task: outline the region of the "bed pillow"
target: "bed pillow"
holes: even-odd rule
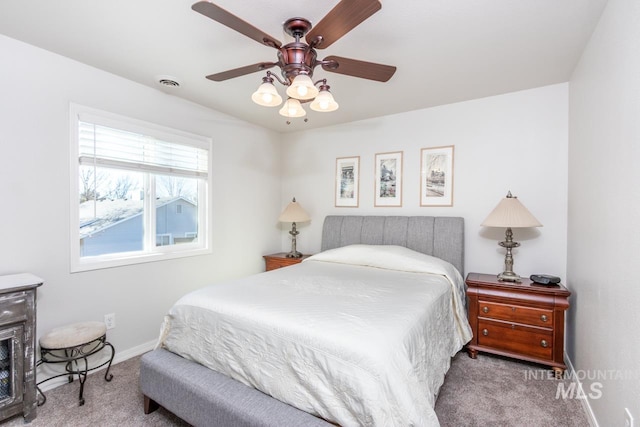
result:
[[[390,245],[375,245],[355,244],[321,252],[306,259],[302,262],[313,261],[320,261],[365,266],[409,272],[442,274],[448,277],[450,281],[457,285],[463,280],[460,273],[452,264],[439,258],[417,252],[402,246]]]

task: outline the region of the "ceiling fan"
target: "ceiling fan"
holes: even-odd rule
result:
[[[333,111],[338,107],[329,91],[326,78],[313,83],[312,78],[315,67],[320,65],[325,71],[382,82],[388,81],[396,71],[397,67],[336,56],[328,56],[321,60],[318,59],[316,49],[324,49],[328,47],[376,12],[382,8],[379,0],[341,0],[331,11],[314,26],[307,19],[298,17],[289,19],[283,23],[284,31],[296,40],[283,46],[280,41],[258,29],[215,4],[209,1],[199,1],[192,5],[193,10],[242,34],[260,43],[278,50],[277,62],[262,62],[209,75],[205,78],[218,82],[260,71],[267,70],[276,66],[280,68],[283,80],[268,70],[261,86],[252,96],[254,102],[266,106],[278,106],[282,101],[273,84],[274,78],[287,87],[288,99],[280,113],[287,117],[300,117],[306,114],[299,101],[307,102],[313,100],[310,107],[317,111]]]

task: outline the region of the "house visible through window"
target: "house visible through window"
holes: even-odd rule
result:
[[[208,139],[100,112],[72,105],[73,146],[72,176],[76,176],[77,203],[74,209],[77,213],[71,230],[77,230],[77,238],[72,239],[72,253],[77,254],[72,270],[76,271],[198,254],[208,249],[207,228],[209,161],[210,143]]]

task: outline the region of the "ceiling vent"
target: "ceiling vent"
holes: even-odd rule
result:
[[[175,77],[173,77],[164,75],[162,76],[157,76],[156,79],[159,85],[163,87],[172,88],[176,88],[180,87],[180,84]]]

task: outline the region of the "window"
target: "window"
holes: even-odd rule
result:
[[[156,235],[156,246],[166,246],[172,244],[171,234],[160,234]]]
[[[71,180],[72,202],[71,235],[72,272],[194,255],[210,252],[207,229],[208,191],[211,164],[209,156],[211,143],[210,139],[71,104]]]

